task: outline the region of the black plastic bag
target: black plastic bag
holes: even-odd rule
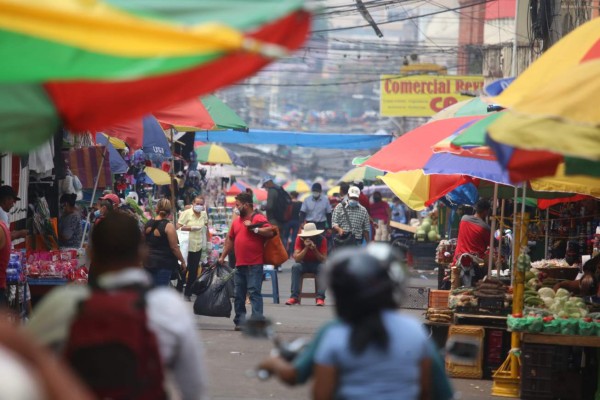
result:
[[[223,266],[219,265],[211,269],[209,286],[197,296],[194,305],[194,313],[198,315],[217,317],[223,317],[230,318],[232,309],[232,305],[230,299],[230,282],[233,282],[233,271],[229,271]]]
[[[207,268],[204,268],[200,276],[192,285],[191,291],[194,295],[198,296],[207,290],[211,283],[213,275],[215,274],[215,266]]]
[[[229,297],[234,297],[234,278],[233,280],[234,269],[227,265],[223,264],[224,265],[216,265],[216,273],[218,277],[226,280],[226,289]]]

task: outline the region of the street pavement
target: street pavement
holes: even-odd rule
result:
[[[262,381],[249,376],[259,362],[268,355],[272,348],[271,343],[265,339],[246,338],[241,332],[233,331],[232,319],[196,316],[198,329],[205,347],[210,399],[214,400],[267,399],[286,399],[293,400],[310,398],[310,383],[297,387],[289,387],[274,379]],[[264,315],[271,320],[278,335],[286,341],[301,337],[311,338],[319,326],[334,317],[335,309],[329,298],[325,307],[316,307],[313,299],[303,299],[301,305],[288,306],[284,304],[290,294],[291,272],[292,261],[288,261],[279,275],[280,304],[274,304],[271,298],[264,298]],[[468,400],[491,399],[491,380],[452,379],[458,398]],[[436,285],[433,271],[414,271],[409,286],[432,287]],[[423,310],[403,310],[423,320]],[[271,282],[266,280],[263,284],[263,293],[271,293]],[[305,291],[313,289],[312,281],[308,279],[305,283]]]

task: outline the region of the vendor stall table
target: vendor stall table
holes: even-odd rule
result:
[[[596,336],[583,336],[569,335],[547,334],[543,334],[521,333],[521,339],[524,343],[543,344],[566,346],[589,347],[595,347],[600,348],[600,337]]]
[[[34,306],[42,297],[53,289],[58,286],[62,286],[68,283],[68,279],[60,278],[28,278],[27,282],[30,288],[32,305]]]

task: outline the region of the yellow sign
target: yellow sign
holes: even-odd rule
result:
[[[470,99],[473,97],[461,95],[462,92],[477,93],[483,89],[483,76],[462,76],[418,75],[399,77],[395,75],[381,75],[380,116],[397,117],[424,117],[431,116],[445,108],[460,101]]]

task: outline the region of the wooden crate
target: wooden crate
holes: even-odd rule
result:
[[[448,305],[450,290],[434,290],[432,289],[429,291],[428,308],[444,309],[448,309]]]

